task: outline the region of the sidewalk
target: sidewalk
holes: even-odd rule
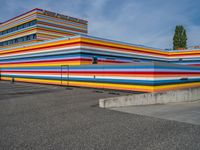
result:
[[[200,101],[197,101],[193,102],[175,103],[171,103],[163,105],[158,105],[134,106],[122,107],[114,108],[110,108],[113,110],[134,114],[136,114],[158,118],[164,119],[177,121],[182,122],[189,123],[197,125],[200,125]]]

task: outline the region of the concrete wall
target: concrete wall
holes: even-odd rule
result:
[[[190,89],[178,90],[165,92],[159,93],[153,93],[137,94],[126,96],[117,97],[102,99],[99,100],[99,107],[103,108],[114,107],[128,106],[139,105],[161,104],[164,104],[172,102],[186,102],[200,100],[200,88],[188,88]]]

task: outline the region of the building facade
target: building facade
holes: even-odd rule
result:
[[[101,88],[138,91],[147,92],[156,92],[200,86],[200,50],[193,50],[169,51],[138,45],[99,38],[81,34],[81,35],[68,36],[47,40],[29,44],[24,44],[16,46],[4,47],[0,49],[0,80],[12,80],[24,82],[51,84],[70,86],[77,86]]]
[[[0,24],[0,47],[3,48],[11,46],[22,45],[51,39],[68,36],[72,36],[80,34],[87,34],[87,21],[80,19],[60,14],[36,8],[28,12],[11,19]]]

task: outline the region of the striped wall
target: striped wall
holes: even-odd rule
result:
[[[83,35],[67,38],[61,38],[44,42],[11,48],[0,49],[0,74],[2,80],[12,80],[13,77],[17,81],[63,85],[102,88],[139,91],[148,92],[156,92],[174,89],[177,89],[200,86],[200,67],[194,67],[196,66],[200,66],[200,50],[191,50],[175,51],[171,52],[162,50],[115,41]],[[98,65],[91,65],[93,57],[98,58]]]
[[[8,67],[1,69],[1,80],[10,80],[14,77],[15,81],[31,82],[38,83],[51,84],[71,86],[78,86],[98,88],[125,90],[139,91],[146,92],[157,92],[161,91],[172,90],[191,87],[195,87],[200,85],[200,70],[198,67],[194,67],[178,65],[172,65],[168,63],[153,62],[151,63],[135,63],[123,64],[101,65],[90,65],[68,66],[63,66],[41,67],[20,67],[16,68]]]
[[[10,48],[5,48],[0,50],[0,64],[2,68],[5,64],[12,65],[16,63],[23,65],[27,62],[38,62],[41,66],[40,61],[45,61],[49,60],[54,61],[59,61],[67,60],[67,55],[72,58],[77,60],[77,57],[80,64],[91,64],[92,58],[94,56],[98,58],[99,63],[114,63],[147,62],[152,61],[167,62],[186,65],[190,65],[199,66],[200,62],[200,50],[193,50],[171,51],[172,52],[167,51],[134,45],[103,39],[96,38],[90,36],[83,35],[79,36],[76,36],[68,38],[61,38],[44,42],[37,42],[36,44],[32,44]],[[65,62],[54,65],[58,65],[67,64]],[[72,57],[71,54],[77,54]],[[50,64],[47,63],[47,65],[53,65],[52,63]]]

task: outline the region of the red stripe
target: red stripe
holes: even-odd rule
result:
[[[194,56],[198,55],[196,56],[200,55],[200,52],[197,51],[196,53],[183,54],[179,53],[181,54],[176,54],[170,53],[173,55],[169,55],[169,57],[178,56],[192,56],[190,55]]]
[[[187,66],[200,66],[200,64],[190,64]],[[187,64],[186,63],[186,65],[187,65]]]

